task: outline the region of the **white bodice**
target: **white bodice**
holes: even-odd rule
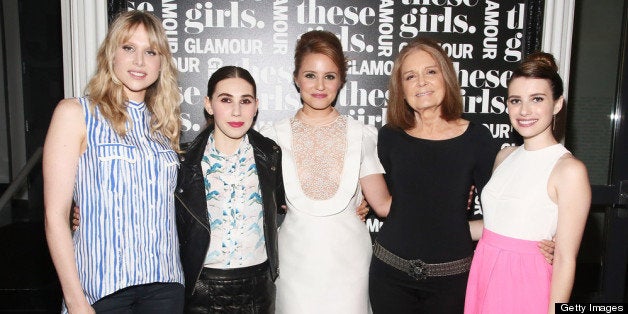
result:
[[[560,143],[534,151],[528,151],[522,146],[513,151],[495,170],[491,178],[484,188],[481,196],[485,228],[499,234],[519,239],[538,241],[544,239],[552,239],[557,229],[558,206],[549,198],[547,186],[549,177],[558,159],[569,151]]]

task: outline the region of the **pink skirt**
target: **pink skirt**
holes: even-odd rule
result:
[[[476,249],[470,271],[465,300],[465,314],[522,313],[547,313],[548,309],[552,271],[552,266],[546,262],[544,257],[537,246],[537,242],[506,237],[485,229]]]

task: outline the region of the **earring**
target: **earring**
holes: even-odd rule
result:
[[[553,117],[552,126],[552,130],[556,131],[555,130],[556,122],[556,114],[554,114]]]

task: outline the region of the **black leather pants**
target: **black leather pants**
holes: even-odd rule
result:
[[[274,313],[275,307],[275,285],[271,278],[268,263],[264,262],[263,264],[243,268],[223,270],[219,269],[204,268],[197,281],[192,296],[185,301],[185,313],[195,314],[206,313]]]

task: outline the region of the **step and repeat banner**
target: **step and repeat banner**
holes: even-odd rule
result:
[[[224,65],[237,65],[249,70],[258,84],[259,111],[255,127],[257,128],[294,114],[301,107],[299,96],[293,83],[293,51],[296,41],[302,33],[314,29],[330,30],[339,37],[349,61],[348,79],[337,100],[336,108],[342,113],[379,128],[386,123],[387,97],[387,85],[397,53],[406,43],[417,37],[423,36],[435,38],[453,60],[462,89],[465,118],[485,125],[492,133],[497,147],[519,143],[508,121],[506,110],[506,84],[516,63],[522,60],[525,44],[527,2],[523,0],[500,1],[480,0],[403,0],[399,1],[309,0],[289,0],[192,1],[154,0],[150,1],[125,1],[126,8],[149,11],[162,19],[180,76],[181,105],[183,128],[182,142],[190,142],[204,128],[203,100],[206,93],[206,83],[212,72]],[[374,218],[368,218],[367,225],[371,232],[377,232],[382,222]]]

